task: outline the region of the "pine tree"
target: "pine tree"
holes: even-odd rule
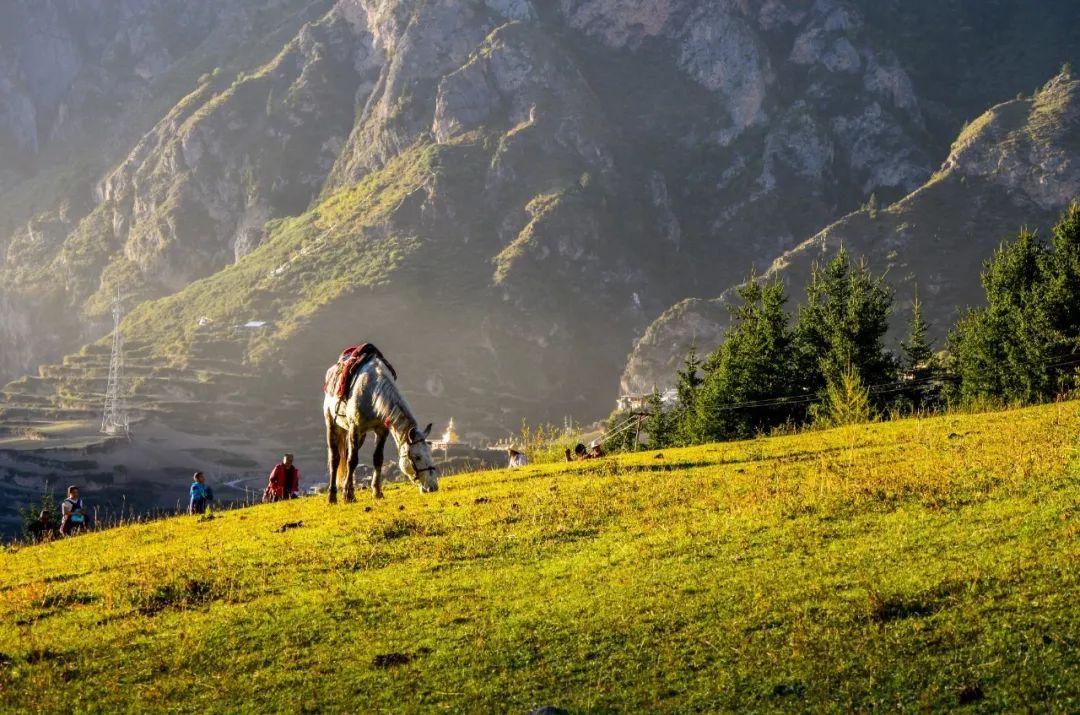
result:
[[[912,315],[907,339],[901,342],[901,348],[903,356],[903,366],[913,375],[919,371],[930,367],[933,359],[933,351],[930,343],[927,338],[928,326],[923,316],[922,305],[916,292],[912,305]]]
[[[701,367],[701,361],[697,353],[696,344],[692,344],[684,360],[682,369],[677,371],[677,383],[676,390],[678,399],[681,404],[692,404],[701,385],[703,380],[699,374]]]
[[[879,209],[879,203],[875,193],[873,192],[864,206],[867,211],[870,218],[875,219],[877,218]]]
[[[923,315],[922,305],[916,290],[912,303],[912,313],[907,336],[900,344],[904,376],[908,381],[900,392],[896,394],[891,408],[905,410],[933,410],[941,406],[944,398],[944,388],[941,381],[934,379],[940,376],[942,367],[933,351],[932,345],[927,336],[929,329]]]
[[[1049,331],[1045,300],[1047,249],[1026,229],[1012,242],[1001,245],[987,264],[982,276],[987,306],[982,309],[971,311],[959,322],[950,338],[950,345],[961,381],[961,397],[966,400],[989,397],[1028,402],[1037,400],[1049,393],[1050,381],[1044,365],[1050,360],[1046,336]]]
[[[672,446],[674,439],[672,419],[670,414],[665,408],[660,392],[655,387],[647,400],[648,416],[644,419],[642,427],[648,438],[649,449],[661,449]]]
[[[700,374],[702,365],[696,349],[696,344],[692,344],[684,360],[682,369],[676,371],[677,379],[676,389],[677,403],[672,418],[673,444],[684,446],[699,443],[701,439],[701,432],[698,417],[698,403],[700,388],[704,380]]]
[[[837,427],[868,422],[872,419],[873,413],[868,389],[861,381],[857,371],[850,365],[845,367],[837,378],[830,381],[826,391],[823,414],[818,419],[827,426]]]
[[[1015,240],[1000,246],[986,265],[982,277],[987,307],[970,311],[957,325],[948,339],[960,382],[960,397],[967,401],[990,397],[1011,401],[1034,402],[1051,398],[1060,391],[1071,387],[1073,376],[1071,360],[1080,352],[1080,207],[1075,203],[1064,212],[1056,226],[1049,246],[1039,241],[1033,233],[1023,229]]]
[[[1048,265],[1047,306],[1052,327],[1063,342],[1075,344],[1080,332],[1080,203],[1073,202],[1063,214],[1053,230],[1051,244],[1053,253]]]
[[[793,362],[793,341],[783,284],[778,281],[764,284],[752,278],[737,291],[741,302],[733,310],[733,325],[719,348],[705,362],[710,368],[700,389],[697,412],[701,434],[704,438],[717,440],[749,436],[757,430],[783,423],[791,416],[791,408],[786,403],[738,407],[741,403],[762,401],[789,395],[792,388]]]
[[[870,385],[891,382],[895,377],[895,359],[884,349],[884,338],[892,308],[893,294],[882,278],[872,275],[864,260],[853,268],[848,253],[842,248],[833,259],[823,267],[815,265],[812,270],[805,303],[800,310],[795,329],[795,339],[800,385],[807,392],[821,392],[831,382],[838,381],[848,365],[855,370],[863,384]]]

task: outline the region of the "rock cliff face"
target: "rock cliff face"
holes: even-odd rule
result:
[[[653,317],[686,296],[714,295],[868,199],[899,199],[929,178],[938,137],[910,76],[860,1],[627,0],[417,0],[77,2],[17,2],[0,23],[0,160],[0,207],[1,240],[0,339],[20,347],[0,354],[0,375],[14,376],[104,334],[107,301],[120,287],[154,336],[150,348],[184,357],[192,324],[205,318],[218,326],[270,317],[272,336],[242,342],[244,363],[306,384],[341,343],[374,338],[406,354],[436,418],[469,408],[488,432],[519,419],[598,418],[607,410],[625,354]],[[717,339],[714,303],[686,303],[672,313],[694,322],[703,342]],[[83,169],[62,181],[51,153],[94,142]],[[653,327],[644,341],[678,342],[681,328]],[[284,347],[298,336],[323,345],[326,354]],[[172,337],[150,330],[167,323]]]
[[[353,26],[340,14],[332,14],[319,23],[308,26],[267,65],[250,75],[239,76],[230,84],[210,77],[170,112],[98,186],[99,208],[111,216],[112,234],[107,240],[123,248],[123,259],[160,293],[171,293],[239,259],[259,243],[267,220],[302,212],[319,190],[351,125],[350,99],[361,82],[371,81],[370,72],[357,71],[357,55],[369,51],[357,37]]]
[[[118,215],[114,229],[114,210],[95,187],[132,149],[140,134],[167,113],[170,105],[202,85],[216,65],[227,66],[274,54],[258,44],[262,39],[287,40],[309,16],[319,17],[329,5],[329,0],[277,0],[267,3],[233,0],[216,3],[192,3],[175,0],[89,2],[17,0],[4,6],[0,32],[0,254],[4,296],[0,303],[0,339],[20,348],[0,353],[0,375],[8,376],[35,369],[36,365],[102,333],[100,304],[86,300],[100,288],[106,292],[113,285],[106,275],[120,275],[127,227]],[[136,297],[154,295],[137,275],[126,277]]]
[[[964,308],[982,302],[979,268],[1001,241],[1012,238],[1021,226],[1047,231],[1063,209],[1080,196],[1080,82],[1064,74],[1056,77],[1032,96],[997,105],[965,127],[939,171],[924,186],[891,206],[878,210],[863,209],[844,218],[777,258],[763,276],[783,278],[795,304],[803,293],[813,262],[825,262],[842,246],[854,255],[865,256],[874,270],[885,274],[897,293],[896,331],[900,332],[910,315],[910,300],[917,290],[939,345]],[[673,383],[675,367],[693,341],[700,350],[712,350],[721,340],[729,319],[727,308],[734,291],[728,290],[716,299],[684,302],[660,316],[638,341],[623,375],[622,388],[634,393]]]
[[[165,90],[159,83],[194,53],[212,58],[242,45],[244,39],[256,32],[258,23],[279,20],[282,14],[296,13],[304,4],[283,0],[261,3],[239,0],[195,4],[181,0],[13,0],[5,5],[0,37],[0,147],[12,162],[4,162],[5,175],[13,182],[41,169],[40,162],[55,150],[71,150],[77,143],[111,138],[101,125],[130,118],[130,105],[152,101],[154,94]],[[9,187],[11,181],[0,183],[0,191]]]
[[[704,267],[709,280],[733,280],[761,258],[793,245],[796,238],[874,192],[900,196],[928,176],[931,161],[924,150],[926,138],[918,102],[906,74],[890,53],[872,46],[860,15],[852,4],[840,2],[750,4],[735,2],[708,3],[652,0],[629,3],[566,0],[559,5],[562,18],[570,26],[626,58],[631,70],[654,76],[665,66],[669,74],[655,83],[680,89],[654,92],[646,101],[660,109],[629,130],[663,153],[650,162],[673,194],[684,232],[697,236],[696,245],[685,246],[694,264]],[[605,98],[627,92],[609,66],[589,77]]]

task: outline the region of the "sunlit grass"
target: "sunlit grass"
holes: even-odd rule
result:
[[[553,703],[572,711],[944,709],[968,703],[990,710],[1076,710],[1080,706],[1078,537],[1080,404],[1066,403],[1027,410],[895,422],[800,435],[452,477],[432,496],[391,488],[385,501],[330,507],[314,498],[220,514],[208,521],[186,516],[13,551],[0,555],[0,707],[66,711],[166,710],[512,711]]]

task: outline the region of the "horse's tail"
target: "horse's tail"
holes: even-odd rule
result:
[[[328,487],[332,502],[336,497],[337,488],[343,481],[343,471],[347,469],[347,456],[344,451],[344,432],[335,423],[334,410],[324,405],[324,416],[326,424],[326,433],[328,468],[327,474],[329,482]],[[331,397],[329,396],[326,399],[328,403]]]
[[[349,470],[347,445],[348,433],[344,430],[340,430],[335,446],[338,456],[338,462],[337,473],[334,477],[338,486],[342,487],[345,483],[348,477]]]

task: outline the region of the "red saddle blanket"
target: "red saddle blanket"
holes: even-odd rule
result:
[[[328,369],[324,382],[324,393],[343,399],[346,395],[352,375],[374,357],[378,357],[387,367],[396,381],[398,374],[374,344],[366,343],[361,343],[345,349],[341,354],[337,362]]]

